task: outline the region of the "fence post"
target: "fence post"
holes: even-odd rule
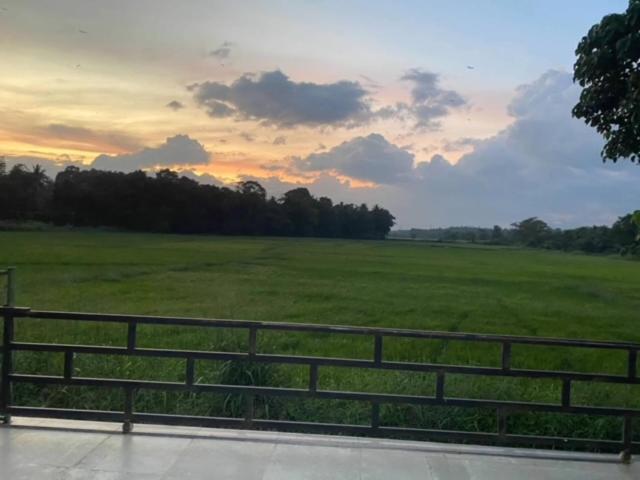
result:
[[[0,411],[0,421],[5,424],[9,424],[11,420],[11,416],[8,410],[11,403],[11,387],[10,376],[12,372],[12,351],[11,351],[14,333],[14,315],[10,312],[5,312],[3,326],[3,342],[2,359],[1,382]],[[15,267],[8,267],[6,271],[7,278],[6,307],[15,307]]]
[[[623,463],[628,464],[631,462],[631,453],[633,440],[632,435],[632,417],[627,415],[623,417],[623,449],[620,453],[620,459]]]

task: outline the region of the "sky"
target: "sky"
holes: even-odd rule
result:
[[[171,168],[206,183],[230,185],[249,178],[260,181],[273,196],[300,185],[338,201],[380,204],[395,214],[399,227],[508,224],[537,215],[556,227],[610,223],[639,205],[640,168],[623,162],[602,164],[600,136],[570,114],[580,92],[571,75],[577,41],[606,14],[626,10],[627,0],[518,0],[294,1],[130,0],[0,0],[0,152],[9,163],[42,164],[51,176],[68,165],[126,171]]]

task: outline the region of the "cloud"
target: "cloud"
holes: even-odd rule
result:
[[[213,118],[233,116],[237,120],[255,120],[265,124],[288,128],[299,126],[341,126],[363,124],[371,118],[372,112],[367,101],[368,92],[358,82],[342,81],[326,84],[320,84],[308,82],[294,82],[287,75],[277,70],[256,75],[245,74],[228,85],[217,82],[206,82],[189,86],[188,89],[194,92],[195,101]]]
[[[91,166],[98,169],[110,170],[127,171],[163,166],[190,165],[204,165],[210,162],[210,153],[206,151],[202,144],[186,135],[178,135],[166,139],[165,143],[157,147],[148,147],[133,153],[120,155],[101,155],[95,158]]]
[[[216,49],[209,52],[209,56],[211,56],[221,60],[227,59],[231,53],[231,48],[234,44],[231,42],[226,41]]]
[[[234,109],[219,101],[212,100],[206,103],[207,111],[208,115],[213,118],[225,118],[234,115],[235,111]]]
[[[477,141],[472,152],[463,156],[455,166],[444,166],[440,160],[418,166],[416,179],[407,194],[414,199],[415,204],[427,206],[421,212],[422,224],[450,225],[454,224],[489,225],[495,223],[506,225],[516,220],[535,215],[559,226],[610,223],[618,216],[638,208],[640,197],[637,186],[640,181],[640,170],[629,164],[602,164],[599,155],[603,141],[596,132],[571,116],[571,109],[579,97],[579,88],[575,86],[569,73],[551,70],[529,84],[519,87],[508,109],[515,120],[510,126],[493,137]],[[405,219],[412,219],[411,223],[417,222],[420,218],[412,212]]]
[[[196,181],[202,184],[213,185],[220,187],[225,186],[225,183],[216,177],[210,174],[204,173],[198,174],[192,170],[186,169],[188,170],[182,170],[178,173],[181,175]]]
[[[282,136],[278,136],[276,137],[275,137],[272,143],[274,145],[283,145],[287,143],[287,141],[286,137]]]
[[[355,138],[326,152],[297,160],[294,165],[304,171],[319,171],[324,181],[311,183],[310,190],[317,195],[333,195],[346,201],[361,201],[382,204],[397,216],[400,226],[505,225],[530,216],[538,216],[557,226],[572,226],[596,224],[610,224],[619,216],[637,209],[640,204],[640,167],[624,162],[602,164],[600,153],[603,142],[599,134],[571,116],[571,109],[579,95],[579,88],[573,84],[569,72],[549,71],[534,81],[518,88],[508,110],[515,119],[511,125],[492,137],[477,140],[459,139],[459,143],[472,145],[473,149],[453,165],[440,155],[433,155],[431,160],[413,165],[411,153],[389,143],[379,135]],[[355,188],[343,182],[330,182],[325,179],[337,174],[371,181],[378,184],[372,188]]]
[[[295,167],[303,171],[332,171],[356,179],[383,184],[396,184],[407,180],[413,173],[414,156],[408,151],[390,143],[381,134],[371,134],[366,137],[357,137],[341,144],[326,152],[320,153],[313,153],[304,158],[298,158],[294,160]]]
[[[185,105],[180,102],[176,100],[173,100],[166,105],[166,107],[171,109],[175,111],[185,108]]]
[[[445,152],[456,152],[470,147],[474,147],[478,145],[481,141],[481,139],[469,137],[463,137],[458,139],[447,141],[446,140],[442,147]],[[423,151],[427,152],[427,149],[423,149]]]
[[[247,142],[254,142],[255,140],[255,136],[248,132],[242,132],[238,135],[242,138]]]
[[[92,130],[84,127],[72,126],[64,124],[50,124],[39,131],[48,138],[67,141],[70,147],[98,149],[98,151],[111,150],[129,151],[137,149],[141,146],[140,141],[136,138],[126,134],[114,132]]]
[[[438,120],[443,117],[447,116],[452,110],[466,105],[468,103],[457,91],[444,89],[439,86],[439,75],[434,73],[417,69],[412,69],[402,76],[401,80],[408,81],[413,84],[411,91],[411,104],[402,106],[416,118],[416,128],[423,129],[437,129],[440,124]]]
[[[285,74],[278,70],[256,74],[245,74],[228,84],[217,82],[206,82],[192,84],[186,87],[194,96],[195,102],[213,118],[233,118],[237,120],[249,120],[283,128],[293,128],[298,126],[317,127],[331,126],[348,128],[366,125],[375,120],[412,120],[418,130],[439,129],[440,121],[454,110],[467,105],[467,101],[456,91],[442,88],[437,74],[413,68],[400,79],[412,83],[410,103],[403,102],[372,108],[371,89],[375,90],[379,86],[371,84],[369,77],[359,75],[368,83],[366,88],[361,82],[344,80],[326,84],[293,81]]]

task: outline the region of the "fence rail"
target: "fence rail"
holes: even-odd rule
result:
[[[133,423],[151,423],[279,430],[381,436],[415,436],[452,441],[490,442],[500,444],[518,444],[620,450],[627,456],[639,450],[640,444],[632,439],[632,424],[640,415],[640,409],[577,405],[572,403],[572,386],[574,381],[638,385],[637,360],[640,344],[515,336],[475,334],[325,325],[107,314],[47,311],[6,306],[0,308],[0,315],[4,317],[0,414],[8,421],[12,414],[18,415],[122,422],[124,432],[130,431]],[[603,349],[627,353],[626,375],[513,368],[511,360],[513,345],[533,345],[555,347]],[[497,416],[497,430],[493,432],[451,431],[384,426],[380,421],[380,407],[386,404],[424,405],[495,409]],[[500,365],[496,367],[391,361],[385,358],[385,339],[400,338],[492,343],[501,345]],[[555,378],[561,385],[560,403],[545,403],[448,397],[446,379],[451,373],[486,377]],[[354,425],[274,420],[254,418],[254,404],[257,396],[368,402],[370,406],[369,425]],[[336,366],[379,371],[426,372],[435,374],[435,394],[430,396],[327,390],[319,389],[319,369]],[[306,388],[287,388],[244,385],[205,384],[196,382],[196,360],[250,361],[257,363],[302,365],[308,367],[308,384]],[[522,435],[508,432],[508,416],[517,412],[549,412],[614,417],[621,418],[623,427],[619,440]],[[205,417],[137,412],[135,408],[136,391],[140,389],[200,393],[241,394],[245,399],[244,417],[240,418]],[[105,411],[30,407],[13,404],[11,389],[17,383],[87,387],[109,387],[123,390],[125,407],[120,411]],[[107,346],[22,342],[14,340],[15,319],[36,319],[125,324],[128,330],[121,346]],[[334,334],[370,337],[373,350],[372,358],[368,359],[261,353],[257,348],[259,335],[266,331]],[[184,359],[185,382],[178,382],[84,377],[75,375],[74,360],[76,354],[103,354],[133,357]],[[235,329],[246,331],[248,347],[246,351],[230,352],[144,348],[138,346],[138,324]],[[64,370],[57,375],[19,374],[13,370],[13,354],[20,351],[63,353]]]

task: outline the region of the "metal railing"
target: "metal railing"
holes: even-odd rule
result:
[[[0,312],[4,319],[3,355],[0,412],[8,422],[12,415],[123,422],[123,432],[130,431],[134,423],[147,423],[345,434],[391,437],[409,436],[440,440],[518,445],[587,448],[622,452],[624,460],[639,450],[640,444],[632,440],[632,424],[640,415],[640,409],[577,405],[572,402],[572,382],[640,385],[636,369],[640,344],[633,343],[442,332],[415,330],[209,319],[47,311],[15,307],[9,303]],[[626,353],[626,375],[512,368],[512,347],[517,345],[599,349]],[[497,430],[492,432],[453,431],[380,425],[380,407],[388,404],[484,408],[494,409],[497,415]],[[499,344],[501,349],[500,365],[496,367],[391,361],[385,358],[385,339],[409,339],[456,341]],[[375,371],[426,372],[435,374],[435,394],[429,396],[328,390],[319,389],[319,370],[325,367],[345,367]],[[510,377],[556,380],[561,386],[561,400],[557,403],[460,398],[447,396],[446,379],[451,373],[485,377]],[[358,425],[254,418],[255,397],[279,397],[366,402],[371,406],[368,425]],[[247,361],[258,363],[299,365],[308,368],[308,388],[288,388],[248,385],[204,384],[196,382],[196,364],[200,360]],[[123,324],[127,326],[126,343],[122,346],[107,346],[19,342],[14,339],[15,319],[40,319]],[[574,414],[594,416],[616,417],[622,420],[622,431],[619,440],[611,440],[516,434],[508,432],[507,419],[511,414],[520,412]],[[11,389],[15,383],[115,388],[124,391],[124,408],[120,411],[104,411],[21,406],[13,403]],[[369,359],[261,353],[257,347],[260,334],[267,331],[349,335],[370,338],[374,355]],[[244,416],[240,418],[194,416],[138,412],[135,408],[136,393],[139,389],[199,393],[241,394],[245,399]],[[132,357],[183,359],[185,382],[178,382],[84,377],[75,375],[74,360],[76,354],[102,354]],[[246,331],[248,351],[231,352],[142,348],[137,343],[138,325],[171,325],[186,328],[199,327]],[[63,353],[64,369],[57,375],[15,373],[11,355],[19,351]]]

